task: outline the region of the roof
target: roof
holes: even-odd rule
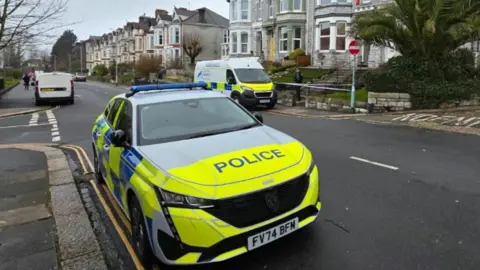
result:
[[[167,14],[159,14],[160,19],[163,21],[167,21],[171,22],[173,18],[172,17],[171,15]]]
[[[138,105],[152,104],[171,101],[193,99],[206,98],[210,98],[227,97],[220,92],[205,90],[192,90],[186,89],[184,90],[161,91],[149,92],[140,92],[129,98],[132,102]],[[125,94],[121,94],[116,97],[125,97]]]
[[[198,11],[194,10],[189,10],[185,8],[179,8],[175,7],[174,10],[175,13],[180,16],[184,16],[189,17],[193,15]]]
[[[205,69],[209,69],[212,67],[206,67],[207,63],[211,66],[222,67],[241,68],[262,69],[263,69],[263,66],[258,61],[258,57],[249,57],[247,58],[233,58],[225,60],[220,60],[198,61],[195,69],[200,68]]]
[[[205,7],[204,7],[200,9],[195,11],[194,12],[190,17],[184,20],[185,23],[195,23],[193,24],[201,23],[200,20],[200,14],[199,10],[205,10],[205,22],[202,23],[221,26],[228,27],[229,25],[229,21],[228,19],[224,17]]]

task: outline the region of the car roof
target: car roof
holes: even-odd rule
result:
[[[138,105],[151,104],[165,102],[181,100],[193,99],[210,98],[226,98],[226,96],[218,92],[213,91],[209,90],[204,90],[176,89],[169,91],[162,90],[158,91],[138,92],[134,96],[127,98],[134,104]],[[125,98],[125,94],[121,94],[116,96]]]

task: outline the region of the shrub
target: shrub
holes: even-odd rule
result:
[[[291,52],[285,60],[296,60],[297,56],[303,56],[305,55],[305,51],[302,49],[298,48]]]
[[[161,70],[162,58],[161,56],[153,55],[142,55],[136,63],[135,66],[135,70],[137,74],[138,77],[148,78],[151,72],[152,73],[157,73]]]
[[[103,64],[98,64],[100,65],[96,65],[93,69],[94,73],[95,71],[96,76],[102,77],[108,74],[108,68]]]

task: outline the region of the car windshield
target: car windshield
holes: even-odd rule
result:
[[[235,72],[240,82],[247,83],[267,83],[271,82],[270,78],[269,77],[265,72],[263,69],[235,69]]]
[[[217,98],[212,98],[192,99],[142,105],[138,109],[139,119],[139,136],[138,145],[145,145],[190,139],[215,135],[259,126],[259,122],[238,105],[234,102],[227,98],[221,97]]]

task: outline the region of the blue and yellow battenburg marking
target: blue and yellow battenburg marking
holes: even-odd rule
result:
[[[282,153],[280,149],[271,149],[273,150],[262,151],[248,155],[249,156],[245,155],[240,157],[235,157],[225,161],[215,163],[214,166],[219,173],[223,173],[225,169],[229,167],[236,168],[241,168],[246,165],[254,164],[259,162],[286,157],[286,155]]]

